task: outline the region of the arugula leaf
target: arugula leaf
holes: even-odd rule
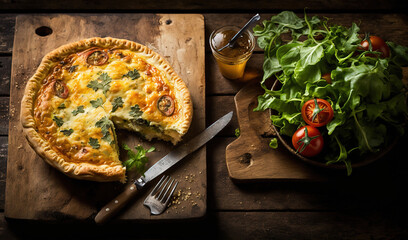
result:
[[[93,149],[99,149],[100,147],[100,145],[98,139],[92,138],[90,138],[88,143],[90,144]]]
[[[97,98],[96,100],[92,100],[90,101],[91,105],[95,108],[97,108],[103,105],[103,99],[101,98]]]
[[[59,127],[61,127],[63,125],[64,121],[62,120],[63,119],[56,116],[55,117],[54,115],[53,120],[57,125]]]
[[[123,101],[121,97],[118,97],[114,99],[112,103],[112,108],[111,112],[115,112],[119,107],[123,107],[124,102]]]
[[[269,147],[273,149],[277,149],[278,147],[278,139],[276,138],[272,138],[269,143]]]
[[[408,47],[404,46],[398,45],[392,42],[387,42],[387,43],[390,47],[391,50],[392,62],[399,66],[407,66],[408,64]]]
[[[128,77],[132,79],[133,80],[134,80],[140,77],[140,74],[138,70],[136,69],[132,70],[134,71],[129,71],[129,72],[123,75],[123,77]]]
[[[234,133],[236,137],[239,137],[240,135],[240,129],[238,128],[236,128]]]
[[[145,154],[155,151],[155,147],[152,147],[146,150],[141,146],[139,145],[135,147],[135,148],[137,152],[135,153],[128,145],[124,144],[122,145],[123,149],[127,151],[128,158],[129,159],[124,162],[125,167],[126,166],[127,170],[131,170],[134,169],[140,174],[144,176],[144,172],[146,171],[146,164],[148,163],[148,159]]]
[[[72,128],[70,129],[63,130],[59,131],[61,132],[66,136],[70,136],[74,131]]]
[[[294,12],[288,11],[284,11],[286,12],[282,12],[282,13],[272,17],[271,21],[272,21],[282,27],[284,27],[295,30],[297,29],[301,29],[303,28],[305,24],[303,20],[297,16]]]
[[[345,147],[340,141],[337,136],[334,135],[334,137],[338,146],[339,150],[338,149],[339,153],[337,159],[334,159],[326,158],[327,160],[327,164],[331,164],[339,162],[344,162],[344,163],[346,166],[347,171],[347,175],[350,175],[352,172],[351,163],[349,159],[347,159],[348,155],[348,153]],[[353,148],[352,150],[354,150]]]
[[[84,106],[82,105],[80,106],[78,106],[77,109],[73,110],[72,112],[73,116],[75,116],[79,114],[80,113],[84,113]]]

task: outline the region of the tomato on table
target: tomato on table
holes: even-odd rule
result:
[[[370,51],[380,52],[380,58],[388,58],[390,55],[390,49],[389,47],[383,39],[377,36],[372,35],[372,36],[367,37],[361,42],[359,47],[358,48],[359,50]],[[376,57],[379,55],[373,54],[365,54],[368,56],[372,57]],[[370,47],[370,41],[371,43],[371,50]]]
[[[301,112],[303,118],[306,123],[314,127],[320,127],[325,125],[329,123],[332,119],[334,115],[333,110],[329,102],[323,99],[316,98],[308,101],[303,105]]]
[[[312,126],[307,125],[300,128],[293,134],[292,139],[292,143],[297,152],[306,157],[311,157],[315,156],[321,152],[324,146],[324,140],[319,130],[316,128]]]

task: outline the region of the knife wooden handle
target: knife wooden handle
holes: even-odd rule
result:
[[[106,205],[100,210],[94,219],[97,224],[102,224],[106,222],[114,216],[132,199],[138,192],[136,185],[132,184],[128,186],[127,186],[124,191]]]

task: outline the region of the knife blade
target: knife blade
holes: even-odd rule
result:
[[[125,190],[101,209],[97,214],[95,218],[95,222],[101,224],[106,222],[120,211],[137,193],[141,189],[149,182],[166,171],[189,154],[195,151],[209,141],[229,123],[234,113],[231,111],[216,121],[202,132],[186,143],[180,145],[173,150],[157,162],[146,171],[143,176],[139,178],[125,188]]]

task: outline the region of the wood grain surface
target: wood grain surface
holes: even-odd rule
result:
[[[18,221],[14,219],[4,219],[4,198],[8,149],[8,133],[0,134],[0,239],[13,239],[54,238],[64,232],[66,240],[80,237],[92,239],[235,239],[329,239],[333,240],[356,239],[408,239],[408,198],[406,193],[408,164],[405,150],[408,143],[408,136],[401,139],[396,148],[379,161],[369,166],[354,171],[350,178],[342,174],[331,177],[329,181],[315,182],[266,181],[262,182],[241,182],[231,181],[225,161],[226,147],[235,140],[234,130],[240,126],[235,110],[234,96],[245,84],[222,78],[207,45],[205,66],[206,74],[206,124],[208,125],[233,109],[234,116],[231,122],[220,134],[207,144],[207,193],[208,205],[206,218],[196,221],[146,221],[145,225],[138,222],[137,226],[131,221],[112,222],[108,227],[95,226],[87,221],[73,221],[57,212],[53,221]],[[305,6],[310,15],[328,16],[332,22],[348,25],[352,22],[358,23],[362,32],[374,33],[408,47],[408,16],[399,1],[365,1],[337,1],[265,1],[261,4],[257,1],[239,1],[232,3],[238,11],[227,11],[224,7],[231,2],[218,5],[204,2],[200,4],[182,6],[183,1],[167,2],[177,11],[185,12],[194,9],[205,16],[205,45],[210,33],[216,28],[222,25],[242,25],[257,11],[261,11],[261,20],[268,19],[281,10],[295,9],[301,16]],[[0,54],[3,65],[0,69],[0,76],[10,79],[10,75],[2,72],[11,70],[11,60],[17,53],[12,52],[14,31],[15,13],[5,13],[0,15],[0,29],[6,29],[4,37],[0,44]],[[62,6],[63,2],[44,1],[44,5],[35,6],[33,1],[24,0],[20,2],[5,1],[17,11],[26,13],[44,9],[48,12],[81,11],[88,6]],[[139,9],[134,12],[146,11],[144,7],[150,6],[153,10],[147,12],[173,12],[173,10],[162,10],[169,5],[150,2],[150,5],[138,6],[136,2],[127,9]],[[263,52],[258,49],[248,62],[248,68],[262,72]],[[93,3],[104,9],[90,11],[105,15],[109,8],[100,1]],[[4,116],[0,116],[0,124],[7,126],[9,116],[7,111]],[[4,103],[8,102],[10,94],[4,88],[4,95],[0,95]],[[6,89],[11,83],[1,83]],[[395,4],[394,8],[390,9],[390,5]],[[70,232],[66,231],[68,225]]]
[[[121,15],[65,15],[30,15],[18,16],[16,20],[16,31],[13,49],[10,108],[9,145],[5,207],[5,216],[9,218],[42,220],[71,219],[86,219],[91,220],[100,208],[122,191],[125,185],[118,183],[97,183],[71,179],[47,165],[30,147],[26,141],[19,122],[20,104],[26,82],[31,77],[43,56],[50,51],[61,45],[94,36],[123,38],[144,44],[164,57],[186,83],[190,91],[194,106],[194,115],[191,127],[185,138],[187,140],[205,128],[205,88],[204,57],[204,20],[202,15],[143,14]],[[206,213],[206,163],[205,146],[185,159],[168,173],[181,181],[176,193],[180,192],[179,202],[168,209],[166,213],[159,216],[151,216],[149,210],[141,204],[149,191],[144,191],[117,217],[122,220],[200,218]],[[119,144],[125,143],[132,147],[140,144],[145,147],[155,146],[157,150],[149,156],[149,167],[172,149],[172,144],[159,141],[148,142],[127,131],[117,131]],[[40,27],[52,28],[52,33],[47,35]],[[121,159],[126,160],[126,152],[121,150]],[[129,183],[136,176],[129,175]]]

